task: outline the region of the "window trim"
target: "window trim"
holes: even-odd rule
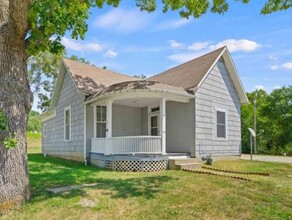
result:
[[[214,140],[223,141],[227,141],[228,139],[228,123],[227,125],[228,119],[227,121],[228,113],[227,115],[228,111],[226,109],[218,108],[215,107],[214,120],[215,118],[214,129]],[[225,114],[225,138],[223,137],[217,137],[217,112],[224,112]]]
[[[71,106],[67,106],[69,107],[64,108],[64,141],[67,142],[71,141],[71,137],[72,123],[72,117],[71,110]],[[69,132],[69,139],[66,139],[66,111],[69,110],[70,117]]]
[[[47,137],[47,124],[44,124],[43,127],[43,136],[46,137]]]
[[[94,108],[94,138],[106,138],[106,136],[104,137],[97,137],[97,132],[96,134],[97,130],[97,123],[102,123],[106,124],[106,133],[107,131],[107,120],[105,121],[97,121],[97,116],[96,118],[97,114],[96,116],[97,111],[97,107],[105,107],[106,109],[106,115],[107,113],[107,106],[103,105],[95,105]],[[102,116],[102,112],[101,110],[101,114]]]
[[[161,124],[160,115],[160,105],[158,104],[154,105],[149,105],[148,108],[148,135],[151,136],[151,116],[155,116],[159,117],[156,119],[158,120],[157,123],[158,135],[156,136],[161,136],[160,133],[160,126],[161,128],[160,122]],[[159,110],[157,111],[152,112],[153,107],[154,108],[159,108]]]

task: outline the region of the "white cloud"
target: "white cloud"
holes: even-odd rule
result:
[[[118,53],[112,50],[108,50],[104,55],[105,57],[114,58],[118,55]]]
[[[292,62],[288,62],[284,63],[280,65],[272,65],[269,67],[273,70],[281,69],[288,70],[292,70]]]
[[[284,69],[288,70],[292,70],[292,62],[288,62],[283,64],[280,66]]]
[[[174,61],[178,63],[182,63],[186,62],[206,53],[206,51],[202,51],[200,52],[192,53],[188,52],[184,53],[179,53],[173,54],[167,57],[170,60]]]
[[[145,28],[150,22],[152,18],[152,17],[138,10],[127,10],[119,8],[115,9],[113,9],[106,13],[102,15],[97,17],[94,23],[96,27],[105,29],[109,29],[114,30],[118,32],[125,33],[131,33]]]
[[[265,90],[265,87],[262,85],[257,85],[256,84],[255,89],[259,90],[262,89],[260,90]]]
[[[192,21],[189,19],[177,19],[175,20],[170,20],[164,21],[158,24],[155,29],[158,30],[159,30],[176,29],[186,25]]]
[[[240,51],[245,52],[250,52],[255,50],[261,47],[261,44],[258,43],[254,41],[252,41],[245,39],[238,39],[240,40],[232,39],[228,39],[215,44],[211,44],[208,42],[196,42],[186,48],[189,50],[183,53],[179,53],[168,56],[168,60],[169,59],[176,62],[181,63],[188,61],[197,57],[201,55],[209,52],[218,48],[225,46],[227,46],[230,52]]]
[[[96,43],[87,43],[74,40],[68,39],[70,38],[63,37],[62,40],[62,44],[68,49],[76,51],[86,51],[101,52],[102,50],[102,48],[100,44]]]
[[[194,43],[188,47],[188,50],[199,51],[203,49],[205,49],[209,46],[209,42],[196,42],[198,43]]]
[[[170,46],[171,47],[175,49],[183,49],[185,47],[183,43],[178,42],[175,40],[169,40],[168,42]]]
[[[238,39],[240,40],[232,39],[228,39],[223,41],[222,41],[214,45],[211,45],[209,48],[212,50],[225,46],[227,46],[230,52],[240,51],[249,52],[254,51],[262,46],[259,44],[257,42],[245,39]]]

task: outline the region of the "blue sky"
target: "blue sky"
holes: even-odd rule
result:
[[[69,33],[62,41],[67,50],[68,56],[75,55],[82,57],[99,67],[107,66],[108,69],[129,75],[142,74],[149,76],[159,73],[224,45],[228,46],[246,91],[252,91],[257,88],[263,88],[269,92],[275,88],[292,84],[292,10],[283,11],[268,15],[260,15],[260,10],[265,1],[252,1],[248,4],[232,1],[228,12],[223,15],[208,13],[197,19],[192,18],[188,20],[180,18],[178,12],[170,12],[163,14],[161,4],[154,13],[140,12],[132,1],[123,1],[119,8],[104,7],[103,9],[92,9],[88,24],[88,30],[85,40],[71,40]]]

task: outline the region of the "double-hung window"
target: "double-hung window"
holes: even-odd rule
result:
[[[104,106],[96,106],[96,138],[102,138],[106,137],[106,107]]]
[[[66,109],[65,107],[64,114],[64,140],[66,141],[70,141],[71,139],[71,109],[72,108],[68,107]]]
[[[220,110],[216,109],[216,138],[221,139],[226,139],[227,135],[226,115],[226,111],[222,110]]]

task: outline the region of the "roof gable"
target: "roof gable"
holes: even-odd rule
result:
[[[149,78],[149,80],[155,81],[174,86],[183,88],[187,90],[196,91],[200,86],[214,67],[217,62],[223,57],[226,67],[238,94],[241,104],[245,104],[249,102],[242,84],[230,54],[226,46],[225,46],[202,56],[180,65],[171,69]]]
[[[64,58],[63,63],[67,70],[71,75],[78,89],[82,94],[89,95],[93,94],[104,88],[113,84],[119,83],[121,82],[137,80],[137,78],[130,76],[103,69],[97,67],[92,65],[82,63],[68,59]]]
[[[162,83],[187,89],[193,88],[199,85],[199,84],[206,74],[210,69],[210,68],[221,54],[225,47],[218,49],[202,56],[180,65],[169,70],[163,72],[150,78],[149,80],[157,81]]]

